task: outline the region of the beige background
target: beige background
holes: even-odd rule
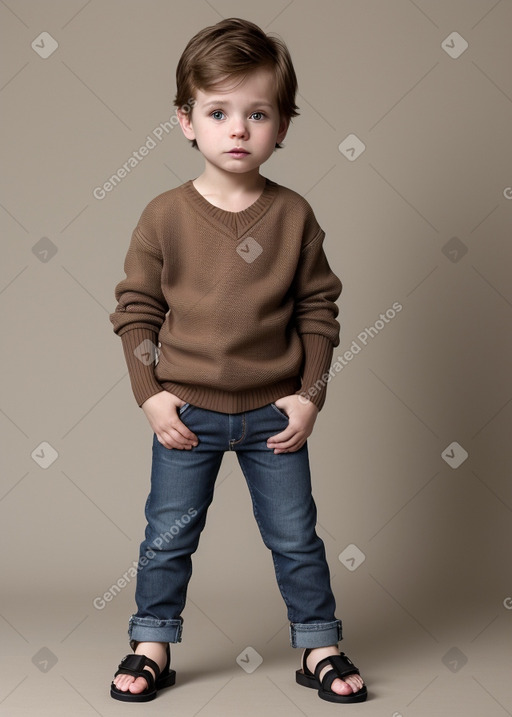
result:
[[[108,320],[131,232],[149,199],[201,173],[202,160],[175,128],[101,201],[92,195],[172,113],[175,66],[188,39],[199,29],[231,15],[245,17],[282,36],[290,48],[299,79],[301,116],[294,120],[285,145],[262,169],[263,174],[304,194],[327,234],[326,251],[345,288],[340,300],[341,355],[356,343],[362,348],[330,383],[327,401],[309,443],[321,534],[327,549],[345,635],[342,645],[364,672],[373,699],[355,709],[328,705],[293,683],[299,652],[289,648],[286,613],[274,580],[271,558],[257,533],[243,476],[233,455],[225,455],[209,520],[198,552],[185,615],[184,642],[173,649],[179,685],[143,709],[145,714],[311,716],[357,709],[358,714],[391,717],[511,715],[511,403],[512,115],[511,51],[512,3],[508,0],[231,1],[7,0],[0,2],[3,56],[0,82],[3,119],[2,260],[0,286],[3,350],[0,419],[2,450],[0,512],[3,552],[2,571],[0,715],[125,715],[127,709],[107,696],[111,674],[127,649],[126,624],[133,607],[133,581],[100,611],[92,605],[133,564],[142,535],[151,456],[151,430],[132,395],[120,344]],[[364,346],[360,335],[396,302],[404,308]],[[338,147],[352,133],[365,145],[366,150],[351,162]],[[235,662],[239,654],[254,668],[251,646],[264,662],[249,675]],[[465,449],[469,457],[455,469],[442,456],[454,440],[462,447],[447,451],[453,463]],[[52,41],[39,34],[47,31],[59,46],[44,60]],[[358,566],[353,546],[366,558]]]

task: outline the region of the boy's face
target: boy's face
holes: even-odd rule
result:
[[[182,129],[187,139],[195,139],[199,149],[207,163],[227,172],[241,174],[256,169],[272,155],[276,142],[280,143],[285,137],[289,122],[280,118],[275,97],[273,74],[269,70],[260,69],[251,73],[234,88],[232,82],[220,83],[215,90],[207,91],[196,90],[196,101],[192,113],[185,113],[178,109],[178,115]],[[239,148],[242,152],[233,152]]]

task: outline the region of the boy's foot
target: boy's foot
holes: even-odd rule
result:
[[[135,654],[143,654],[155,661],[161,670],[166,666],[166,643],[154,642],[139,642],[135,650]],[[337,679],[333,681],[330,689],[337,694],[346,695],[357,692],[362,688],[364,683],[362,678],[357,674],[348,676],[345,680]],[[135,678],[131,675],[121,674],[114,679],[114,683],[119,690],[137,694],[142,692],[148,687],[145,678]],[[339,655],[339,651],[336,646],[313,648],[307,658],[307,666],[313,674],[319,661],[329,656]],[[331,667],[327,666],[320,672],[320,680]],[[153,670],[149,667],[145,667],[154,675]]]
[[[142,654],[154,661],[162,671],[166,664],[167,656],[166,651],[167,643],[153,642],[139,642],[134,653],[138,655]],[[122,691],[130,692],[134,694],[138,694],[144,691],[149,685],[143,677],[136,678],[133,676],[125,674],[119,674],[113,681],[117,688]],[[155,677],[154,671],[148,665],[146,668]]]
[[[330,689],[337,694],[344,695],[349,695],[357,692],[362,689],[364,682],[360,675],[355,674],[348,676],[343,680],[337,678],[332,683]],[[340,655],[339,650],[337,646],[328,646],[330,647],[315,648],[311,649],[306,661],[307,666],[313,674],[318,663],[323,659],[329,656]],[[331,668],[328,664],[320,673],[320,683],[326,672]]]

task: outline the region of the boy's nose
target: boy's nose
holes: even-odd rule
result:
[[[246,127],[243,123],[235,123],[231,128],[230,133],[231,137],[242,137],[247,136],[248,132],[247,128]]]

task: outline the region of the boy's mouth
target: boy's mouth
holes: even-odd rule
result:
[[[245,149],[236,147],[231,150],[227,153],[234,155],[239,156],[250,154]]]

